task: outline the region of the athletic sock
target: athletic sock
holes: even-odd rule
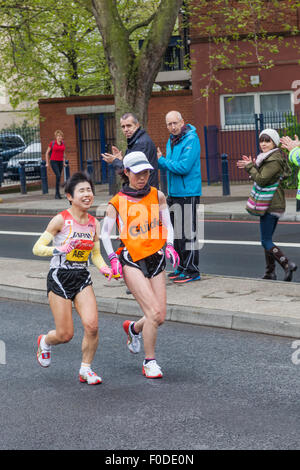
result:
[[[45,337],[44,335],[41,339],[40,343],[42,348],[48,350],[52,349],[51,348],[51,345],[48,345],[45,340],[46,335]]]
[[[81,363],[80,372],[79,370],[80,375],[84,375],[86,373],[90,370],[91,370],[91,364],[81,362],[83,363]]]
[[[134,323],[130,325],[130,328],[133,335],[138,335],[140,334],[136,332],[134,328]]]

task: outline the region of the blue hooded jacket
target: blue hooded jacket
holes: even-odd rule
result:
[[[171,138],[168,140],[166,148],[166,158],[162,157],[158,160],[159,169],[167,169],[168,187],[168,192],[169,196],[178,197],[182,197],[201,196],[202,192],[201,173],[200,150],[200,142],[194,126],[187,124],[188,132],[182,137],[178,143],[171,148]]]

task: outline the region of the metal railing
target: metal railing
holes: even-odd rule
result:
[[[275,113],[254,114],[254,124],[242,125],[235,125],[234,127],[224,128],[214,125],[204,127],[205,145],[205,151],[201,158],[206,169],[206,175],[208,184],[222,182],[222,162],[221,155],[225,153],[228,157],[228,175],[230,182],[236,183],[248,181],[248,176],[246,172],[242,172],[238,169],[236,164],[242,155],[250,155],[255,157],[259,152],[259,135],[262,130],[268,128],[272,128],[277,130],[280,136],[287,135],[293,138],[295,134],[300,136],[300,114],[273,112]],[[292,166],[292,175],[288,186],[292,188],[296,187],[297,175],[299,168]]]
[[[40,170],[42,158],[41,157],[41,148],[39,127],[26,127],[15,127],[12,129],[0,131],[0,149],[1,167],[0,184],[3,186],[7,186],[20,183],[20,175],[19,170],[21,161],[24,163],[24,170],[26,174],[27,180],[31,180],[36,181],[41,179],[41,174]]]

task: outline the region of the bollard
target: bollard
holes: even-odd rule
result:
[[[48,186],[47,175],[46,162],[44,161],[42,161],[40,167],[41,176],[42,192],[43,194],[47,194],[48,192]]]
[[[160,190],[166,195],[168,195],[168,191],[167,176],[167,170],[163,169],[160,169]]]
[[[0,157],[0,186],[1,188],[1,183],[2,185],[4,179],[3,170],[3,157]]]
[[[222,161],[222,176],[223,192],[223,196],[231,195],[230,194],[230,187],[228,169],[228,156],[227,154],[223,154],[221,155]]]
[[[116,176],[114,167],[112,165],[108,165],[108,177],[109,191],[109,195],[111,195],[116,193],[115,188],[116,190]]]
[[[67,160],[65,160],[65,164],[64,171],[65,181],[67,181],[70,177],[70,172],[69,161]]]
[[[93,161],[91,160],[87,160],[87,169],[88,173],[92,176],[93,172]]]
[[[21,194],[25,194],[27,193],[26,188],[26,181],[25,166],[25,162],[23,161],[20,162],[19,170],[20,180],[21,190]]]

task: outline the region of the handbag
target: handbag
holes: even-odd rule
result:
[[[246,209],[249,214],[256,216],[263,216],[269,208],[274,195],[279,185],[281,178],[276,182],[271,185],[263,187],[259,186],[255,181],[253,186],[249,197],[246,204]]]

